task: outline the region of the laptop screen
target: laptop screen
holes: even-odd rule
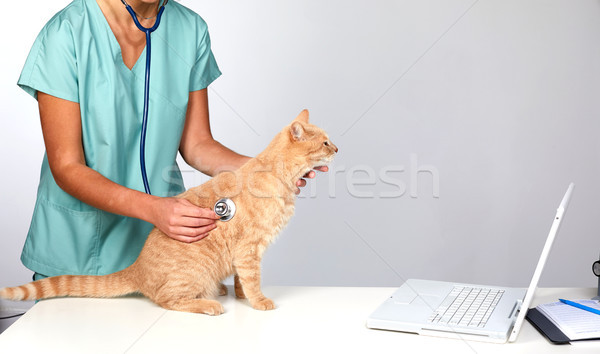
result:
[[[537,287],[542,271],[544,267],[555,238],[558,232],[564,215],[568,206],[574,187],[574,183],[571,183],[568,188],[558,208],[548,236],[537,265],[535,271],[524,299],[511,334],[509,338],[509,342],[513,342],[516,340],[525,317],[525,316],[533,298],[535,290]]]

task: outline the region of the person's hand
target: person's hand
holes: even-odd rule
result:
[[[216,221],[220,218],[211,209],[198,207],[186,199],[169,197],[167,198],[158,198],[154,205],[152,214],[154,216],[151,222],[169,237],[176,240],[189,243],[198,241],[209,235],[210,231],[216,228]]]
[[[303,178],[299,179],[296,183],[297,188],[296,189],[295,193],[298,194],[300,193],[300,188],[306,186],[307,182],[306,182],[305,178],[314,178],[316,175],[315,170],[323,172],[327,172],[329,167],[325,166],[318,166],[320,167],[315,167],[314,170],[309,171],[308,173],[303,176]]]

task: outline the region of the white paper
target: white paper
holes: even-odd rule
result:
[[[538,305],[537,309],[553,322],[571,340],[595,338],[600,338],[600,315],[559,302]],[[570,300],[586,306],[600,310],[600,304],[595,300],[584,299],[582,300]]]

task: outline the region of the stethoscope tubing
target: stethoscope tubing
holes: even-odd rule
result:
[[[161,18],[165,8],[167,1],[161,6],[156,17],[156,20],[153,26],[149,28],[142,26],[138,20],[135,11],[123,0],[121,0],[130,14],[135,24],[139,30],[145,33],[146,41],[146,63],[145,72],[144,95],[144,103],[140,141],[140,165],[144,189],[147,194],[151,194],[151,192],[148,180],[145,161],[145,145],[148,120],[149,106],[150,69],[151,65],[151,33],[157,29],[160,23]]]
[[[150,188],[147,175],[145,161],[145,144],[148,120],[149,104],[150,66],[151,68],[151,33],[158,28],[167,0],[163,3],[158,12],[155,23],[152,27],[148,28],[141,25],[134,10],[127,4],[125,0],[120,0],[124,5],[131,16],[135,24],[139,30],[145,33],[146,41],[146,61],[144,91],[144,103],[140,144],[140,166],[145,192],[151,194]],[[221,217],[220,221],[228,221],[232,219],[236,211],[235,203],[230,198],[222,198],[216,202],[213,210]]]

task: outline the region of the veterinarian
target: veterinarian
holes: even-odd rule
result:
[[[42,129],[46,150],[43,160],[35,209],[21,258],[24,265],[35,272],[34,279],[63,274],[108,274],[126,267],[135,261],[150,230],[155,225],[173,239],[184,242],[195,242],[207,236],[216,226],[217,217],[212,210],[200,208],[187,201],[171,197],[184,191],[183,181],[176,160],[178,151],[189,165],[208,175],[240,167],[249,158],[232,151],[213,139],[210,131],[207,88],[221,74],[212,52],[207,26],[200,16],[175,1],[167,1],[159,27],[152,34],[151,76],[145,162],[152,195],[145,194],[140,172],[140,136],[143,108],[146,37],[136,26],[121,0],[75,0],[49,20],[35,40],[17,84],[38,101]],[[160,5],[159,0],[127,0],[142,26],[153,27]],[[297,186],[304,186],[307,182],[299,180]],[[312,170],[307,177],[315,177]]]

